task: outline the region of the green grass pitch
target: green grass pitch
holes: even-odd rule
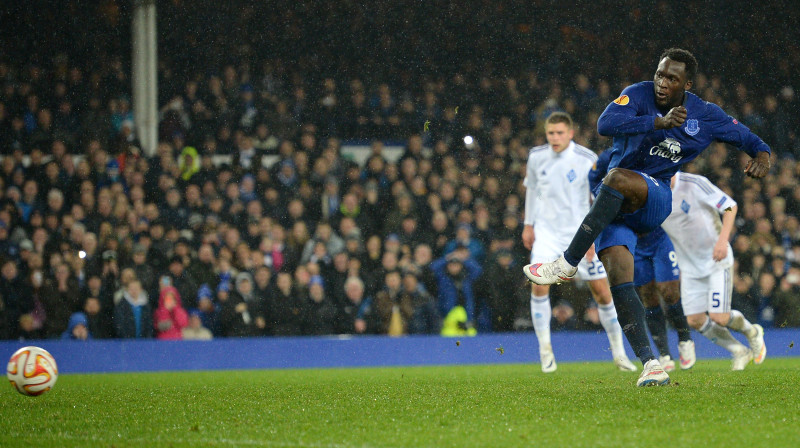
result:
[[[521,365],[242,371],[74,375],[61,375],[54,390],[40,397],[24,397],[8,386],[0,388],[0,447],[401,447],[616,447],[621,446],[800,447],[800,358],[774,358],[740,372],[729,372],[729,362],[701,360],[691,371],[673,373],[670,387],[635,388],[636,375],[616,371],[610,363],[563,363],[556,374],[542,375],[537,364]]]

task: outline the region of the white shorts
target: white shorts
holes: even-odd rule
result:
[[[534,242],[531,254],[531,263],[542,263],[554,261],[563,254],[565,248],[560,248],[559,245],[553,243],[553,239],[543,238],[538,234]],[[602,263],[599,259],[596,252],[592,259],[588,260],[584,257],[578,266],[576,278],[585,281],[601,280],[607,278],[606,272]]]
[[[681,275],[681,297],[683,309],[685,315],[699,314],[707,312],[712,313],[728,313],[731,309],[731,301],[733,285],[733,266],[723,268],[713,269],[711,273],[704,277],[694,278]]]

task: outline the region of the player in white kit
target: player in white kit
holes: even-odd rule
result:
[[[681,294],[684,312],[690,325],[712,341],[732,353],[732,370],[743,370],[752,359],[758,365],[764,361],[766,354],[763,328],[757,324],[751,324],[739,311],[731,309],[734,259],[729,239],[737,211],[737,204],[731,197],[715,186],[704,176],[680,172],[672,177],[672,212],[662,225],[672,241],[681,267]],[[747,337],[749,348],[742,344],[731,335],[729,329],[742,333]]]
[[[546,119],[545,130],[548,144],[533,148],[529,153],[526,176],[523,183],[526,188],[525,217],[522,239],[525,247],[531,250],[531,263],[546,262],[559,257],[567,247],[590,206],[590,192],[588,174],[597,158],[594,152],[573,142],[574,129],[571,117],[567,113],[555,112]],[[588,282],[593,298],[597,302],[601,323],[607,333],[610,343],[614,362],[621,371],[637,371],[625,353],[622,338],[622,330],[618,321],[604,267],[592,248],[585,256],[578,268],[578,277]],[[531,311],[534,328],[538,339],[542,371],[546,373],[554,372],[557,366],[551,344],[550,327],[552,312],[549,296],[549,285],[532,284]]]

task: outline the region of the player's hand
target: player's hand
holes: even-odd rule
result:
[[[533,227],[528,225],[523,226],[522,238],[523,244],[526,249],[532,250],[532,245],[535,240],[535,235]]]
[[[590,261],[593,260],[596,254],[594,242],[586,253],[585,255],[585,259]]]
[[[728,242],[723,240],[719,240],[715,245],[712,253],[712,257],[714,261],[719,261],[723,260],[727,256],[728,250]]]
[[[756,157],[749,161],[745,168],[745,174],[754,178],[763,178],[769,171],[771,163],[770,162],[770,154],[763,151],[756,154]]]
[[[669,129],[681,126],[685,122],[687,115],[687,109],[683,106],[678,106],[673,108],[663,117],[656,117],[654,124],[655,129]]]

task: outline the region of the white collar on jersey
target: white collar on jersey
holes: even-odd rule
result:
[[[575,145],[574,141],[572,139],[569,144],[565,149],[558,153],[553,150],[551,145],[548,142],[548,146],[551,150],[551,153],[556,156],[560,156],[560,155],[573,152]]]

